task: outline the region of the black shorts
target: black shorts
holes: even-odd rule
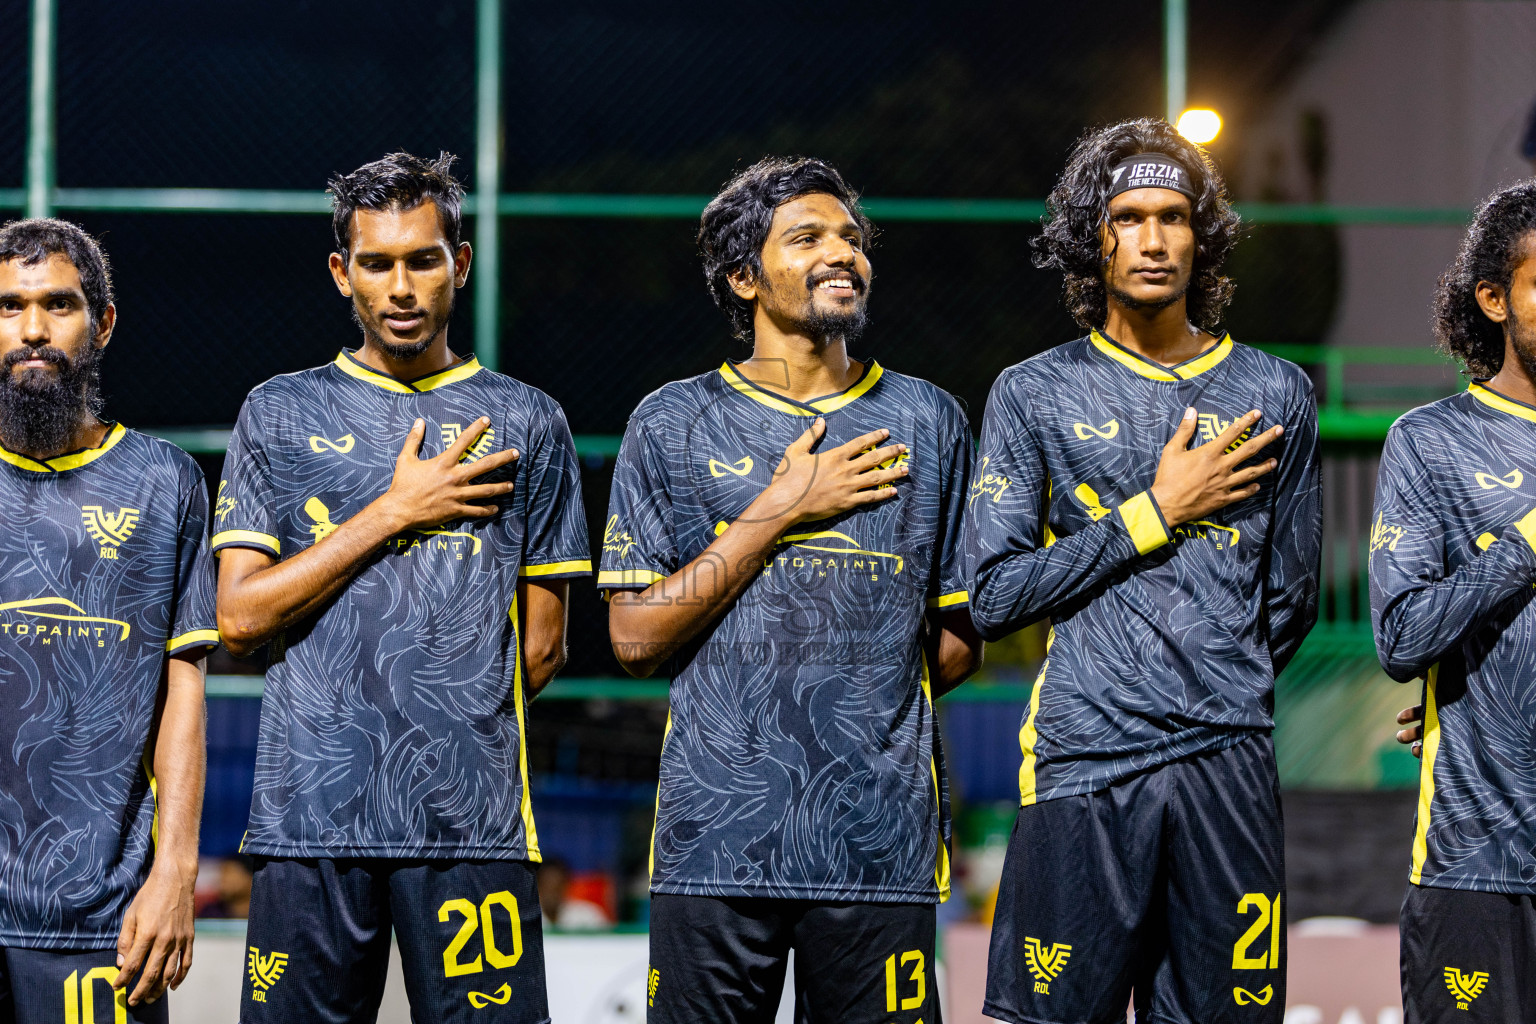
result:
[[[1536,1022],[1536,896],[1446,889],[1409,884],[1400,919],[1401,979],[1405,1020],[1411,1024],[1498,1022]]]
[[[771,1024],[781,999],[789,951],[795,951],[796,1024],[941,1024],[934,964],[936,917],[934,904],[900,903],[837,903],[765,898],[719,898],[654,893],[651,904],[647,1019],[650,1024]]]
[[[1267,736],[1254,735],[1229,748],[1168,763],[1091,794],[1057,799],[1020,808],[1007,853],[992,930],[985,1007],[987,1015],[1017,1024],[1122,1023],[1134,992],[1138,1020],[1167,1024],[1280,1022],[1284,1015],[1286,946],[1282,823],[1272,744]]]
[[[398,942],[414,1021],[536,1024],[548,1020],[540,910],[534,865],[520,861],[424,861],[363,859],[257,859],[255,863],[241,1004],[242,1024],[373,1024],[381,1001],[388,964],[392,928]]]
[[[168,999],[163,996],[155,1002],[128,1006],[126,1000],[133,986],[115,992],[110,985],[117,974],[115,949],[80,951],[57,951],[0,947],[0,1024],[109,1024],[124,1020],[138,1024],[166,1024]]]

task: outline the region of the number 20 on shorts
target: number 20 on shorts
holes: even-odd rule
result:
[[[450,978],[479,973],[484,970],[484,963],[488,962],[492,970],[513,967],[520,959],[523,949],[520,919],[516,897],[507,890],[488,894],[477,907],[469,900],[462,898],[445,901],[438,910],[438,921],[446,924],[455,913],[464,919],[456,935],[443,952],[444,975]],[[503,952],[496,940],[493,908],[498,906],[505,910],[510,920],[511,934],[510,953]],[[483,957],[478,955],[471,961],[462,961],[459,956],[478,931],[482,936]]]

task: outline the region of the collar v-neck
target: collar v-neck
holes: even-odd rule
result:
[[[427,392],[471,377],[483,368],[473,355],[451,367],[419,378],[404,380],[374,369],[361,362],[355,355],[355,350],[343,349],[336,358],[335,365],[347,375],[395,393],[412,394]]]
[[[1091,345],[1105,356],[1141,375],[1153,380],[1172,382],[1188,380],[1213,368],[1230,354],[1234,344],[1229,333],[1201,353],[1174,366],[1165,366],[1130,350],[1095,329],[1090,336]]]
[[[732,389],[769,407],[793,415],[814,417],[835,411],[848,405],[869,391],[883,375],[883,368],[874,360],[866,361],[864,372],[851,386],[842,391],[805,402],[801,402],[768,390],[743,376],[732,361],[728,360],[719,367],[719,374]]]
[[[1536,423],[1536,408],[1495,391],[1484,382],[1472,382],[1467,389],[1474,398],[1492,409]]]
[[[126,435],[126,428],[120,423],[110,423],[108,431],[99,445],[74,451],[40,461],[24,454],[12,452],[0,445],[0,460],[29,471],[43,473],[61,472],[78,468],[92,462],[106,454]]]

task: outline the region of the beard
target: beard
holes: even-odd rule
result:
[[[392,359],[401,362],[410,362],[425,353],[446,330],[451,321],[456,303],[456,294],[451,293],[448,309],[440,321],[435,324],[428,320],[428,329],[419,341],[404,343],[396,343],[386,340],[383,334],[381,321],[371,318],[365,320],[354,301],[352,309],[353,319],[364,333],[365,341],[377,347]]]
[[[1149,311],[1153,312],[1167,308],[1185,298],[1191,280],[1187,280],[1178,290],[1158,299],[1152,300],[1139,299],[1122,290],[1112,287],[1108,288],[1109,293],[1120,306],[1131,311]]]
[[[854,344],[866,329],[868,321],[867,305],[870,282],[854,271],[850,271],[856,294],[861,298],[857,304],[847,309],[826,310],[818,308],[815,301],[816,289],[821,281],[839,274],[830,272],[809,275],[806,282],[808,294],[807,302],[792,320],[790,326],[795,330],[813,338],[820,344],[841,340],[846,347]],[[770,285],[766,290],[773,291]]]
[[[1512,347],[1526,375],[1531,381],[1536,382],[1536,324],[1520,320],[1511,307],[1507,324],[1507,328]]]
[[[89,418],[99,412],[101,406],[99,372],[102,350],[89,342],[73,361],[62,350],[51,347],[18,349],[8,354],[0,365],[0,442],[9,450],[48,457],[63,452]],[[52,371],[32,369],[16,374],[13,367],[22,360],[43,358],[56,368]]]

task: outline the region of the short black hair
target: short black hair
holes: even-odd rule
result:
[[[55,255],[61,255],[68,259],[79,274],[93,331],[99,326],[107,308],[114,300],[109,262],[98,241],[77,224],[54,218],[32,218],[7,222],[0,230],[0,262],[18,261],[24,266],[35,266]]]
[[[1476,294],[1479,281],[1486,281],[1508,291],[1516,267],[1536,250],[1529,247],[1536,232],[1536,179],[1528,179],[1490,195],[1479,207],[1452,264],[1439,278],[1432,309],[1432,321],[1436,335],[1443,348],[1462,362],[1467,373],[1478,378],[1491,377],[1501,369],[1506,351],[1503,325],[1489,319],[1478,304]]]
[[[702,213],[698,238],[707,285],[715,304],[727,315],[734,336],[745,341],[752,336],[753,308],[731,289],[729,277],[744,267],[755,277],[762,275],[761,252],[766,243],[775,210],[786,202],[810,194],[829,194],[843,204],[860,227],[867,250],[876,231],[860,206],[858,193],[850,187],[836,169],[817,158],[768,156],[732,177]]]
[[[1192,226],[1197,244],[1187,298],[1187,317],[1196,327],[1215,333],[1233,293],[1233,283],[1219,272],[1239,237],[1240,219],[1229,204],[1224,181],[1204,149],[1184,138],[1165,119],[1141,118],[1087,131],[1074,145],[1065,170],[1047,198],[1042,234],[1031,240],[1035,267],[1060,269],[1064,275],[1064,300],[1075,320],[1086,329],[1102,329],[1107,315],[1107,292],[1103,277],[1105,262],[1100,232],[1106,222],[1112,169],[1126,158],[1142,153],[1156,153],[1168,156],[1185,169],[1196,196],[1192,203]]]
[[[338,252],[345,262],[350,259],[350,235],[353,214],[360,209],[376,211],[413,209],[425,201],[432,201],[439,212],[444,234],[453,249],[457,249],[461,238],[463,186],[450,172],[457,157],[443,150],[435,160],[427,160],[399,150],[362,166],[349,174],[333,176],[326,185],[333,204],[333,231]]]

